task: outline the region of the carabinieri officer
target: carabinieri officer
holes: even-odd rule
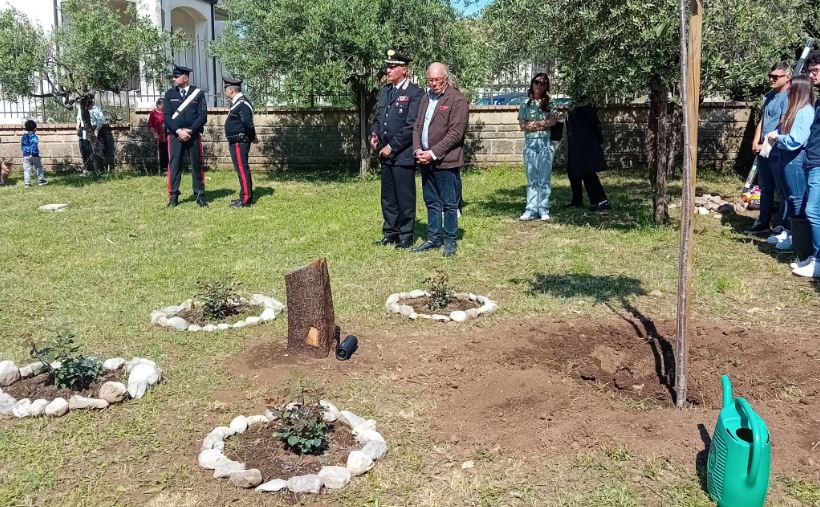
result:
[[[203,208],[208,207],[205,197],[204,172],[202,165],[202,144],[201,137],[207,118],[207,100],[203,91],[191,85],[188,78],[193,69],[175,65],[172,73],[174,86],[164,94],[164,123],[168,132],[169,167],[168,180],[169,208],[177,207],[179,200],[179,186],[181,181],[183,152],[187,153],[191,166],[193,189],[197,204]]]
[[[424,92],[408,78],[408,65],[412,59],[392,49],[386,52],[386,76],[388,83],[381,87],[374,116],[370,128],[371,135],[370,142],[373,149],[378,151],[381,164],[381,204],[384,221],[383,226],[383,237],[378,243],[382,245],[394,244],[396,248],[410,248],[414,242],[416,206],[415,162],[412,151],[412,133],[420,105]]]
[[[248,162],[248,156],[251,143],[257,140],[253,119],[254,109],[241,90],[241,80],[223,76],[224,93],[232,102],[225,124],[225,132],[229,145],[229,149],[234,167],[239,179],[240,191],[240,198],[232,201],[230,207],[251,207],[253,198],[253,186],[251,174]]]

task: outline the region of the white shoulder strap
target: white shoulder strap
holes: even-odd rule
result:
[[[231,111],[243,103],[247,105],[253,114],[254,110],[251,104],[247,100],[241,99],[236,101],[236,103],[232,105],[230,109]]]
[[[188,96],[172,115],[172,120],[177,118],[179,115],[201,91],[199,88],[195,88]]]

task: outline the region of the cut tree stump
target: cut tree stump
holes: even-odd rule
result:
[[[326,259],[322,258],[285,276],[288,314],[288,337],[287,348],[289,352],[321,358],[325,358],[338,339],[338,335],[332,298],[329,274]]]

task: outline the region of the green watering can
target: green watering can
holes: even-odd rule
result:
[[[723,375],[721,379],[722,385],[722,406],[709,450],[707,470],[707,488],[709,496],[721,507],[763,507],[769,484],[771,451],[769,433],[765,423],[744,398],[732,398],[732,387],[728,375]]]

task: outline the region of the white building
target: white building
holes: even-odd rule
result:
[[[221,64],[207,54],[208,44],[218,36],[227,18],[225,13],[217,6],[218,0],[107,0],[112,8],[122,13],[123,21],[127,20],[125,12],[129,4],[135,4],[137,14],[148,18],[159,28],[166,31],[177,30],[183,31],[191,43],[188,49],[172,56],[172,60],[176,63],[193,68],[192,83],[201,88],[208,93],[210,105],[214,105],[221,92],[220,77],[222,73]],[[0,9],[15,8],[37,23],[47,31],[62,23],[61,11],[60,7],[62,0],[0,0]],[[161,96],[164,90],[156,90],[149,84],[138,82],[135,76],[134,89],[129,92],[129,105],[141,107],[152,105],[157,97]],[[0,123],[17,123],[23,114],[31,114],[24,106],[4,102],[0,107]]]

